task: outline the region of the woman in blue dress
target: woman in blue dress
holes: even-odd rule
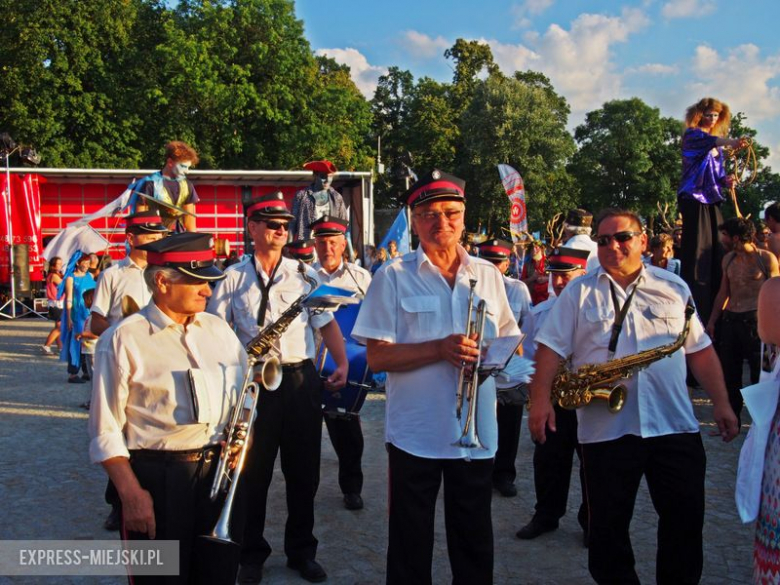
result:
[[[682,176],[678,193],[678,205],[683,221],[681,249],[681,276],[689,285],[699,314],[704,322],[708,321],[714,299],[720,286],[722,253],[718,241],[718,227],[723,221],[720,206],[725,199],[723,192],[731,187],[734,179],[726,174],[723,147],[741,148],[747,145],[746,138],[732,139],[728,138],[731,117],[728,105],[713,98],[704,98],[687,109],[685,120],[686,129],[682,138]]]
[[[84,323],[89,315],[89,311],[84,302],[83,292],[95,288],[95,280],[89,272],[90,262],[90,256],[79,251],[70,258],[66,272],[60,287],[59,294],[65,293],[65,308],[61,323],[61,330],[62,350],[59,358],[67,363],[68,383],[83,383],[90,379],[85,367],[82,377],[77,376],[82,365],[81,356],[81,342],[78,338],[84,328]]]

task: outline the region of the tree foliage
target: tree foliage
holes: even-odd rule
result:
[[[637,97],[626,100],[616,100],[605,103],[602,108],[588,113],[585,123],[576,128],[574,136],[580,147],[573,157],[569,169],[580,189],[579,202],[581,206],[594,212],[606,207],[620,207],[633,210],[647,217],[657,214],[657,202],[674,204],[680,173],[680,147],[681,123],[675,119],[662,117],[658,109],[650,107]]]
[[[368,142],[371,115],[369,106],[350,78],[347,69],[328,59],[314,57],[291,0],[181,0],[172,8],[161,0],[109,0],[105,2],[62,2],[12,3],[2,0],[0,27],[5,50],[0,56],[0,92],[5,97],[0,104],[0,124],[20,141],[35,144],[47,166],[102,167],[160,166],[163,143],[175,138],[189,142],[200,152],[202,168],[298,168],[310,158],[328,157],[343,169],[365,168],[371,163]]]

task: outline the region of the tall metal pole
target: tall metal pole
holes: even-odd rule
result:
[[[10,166],[9,162],[10,156],[16,148],[5,155],[6,170],[5,199],[7,223],[7,234],[9,245],[9,275],[11,298],[10,296],[11,319],[16,319],[16,302],[14,272],[13,235],[10,182]]]

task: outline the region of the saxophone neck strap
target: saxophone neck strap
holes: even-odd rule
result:
[[[257,317],[257,323],[260,328],[262,328],[264,323],[268,305],[269,295],[270,289],[273,284],[278,269],[282,262],[282,258],[281,255],[268,278],[267,283],[264,283],[256,263],[255,266],[261,291],[261,302]],[[257,262],[256,257],[254,262]]]
[[[625,302],[621,307],[615,288],[614,284],[610,279],[610,290],[615,312],[615,320],[612,327],[612,331],[609,343],[608,350],[609,360],[613,358],[625,318],[627,314],[636,291],[638,287],[638,283],[634,285]]]

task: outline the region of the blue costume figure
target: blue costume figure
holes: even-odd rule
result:
[[[717,226],[723,222],[720,206],[725,199],[722,190],[731,188],[732,178],[726,174],[723,146],[738,148],[744,146],[745,139],[727,139],[730,122],[730,113],[728,105],[712,98],[705,98],[687,109],[686,115],[686,129],[682,139],[682,174],[678,195],[678,205],[683,221],[681,249],[681,276],[689,286],[701,319],[706,323],[712,310],[712,304],[720,286],[722,251],[719,241]]]
[[[71,293],[67,296],[65,304],[65,313],[61,321],[61,333],[62,347],[60,359],[66,362],[70,383],[80,383],[89,378],[85,368],[83,378],[78,378],[78,373],[81,366],[81,341],[76,338],[83,332],[85,322],[89,315],[89,311],[84,302],[84,292],[95,288],[96,284],[94,278],[87,270],[89,266],[89,255],[77,250],[70,259],[64,277],[58,288],[59,297],[66,291],[67,283],[70,279],[73,283]]]

